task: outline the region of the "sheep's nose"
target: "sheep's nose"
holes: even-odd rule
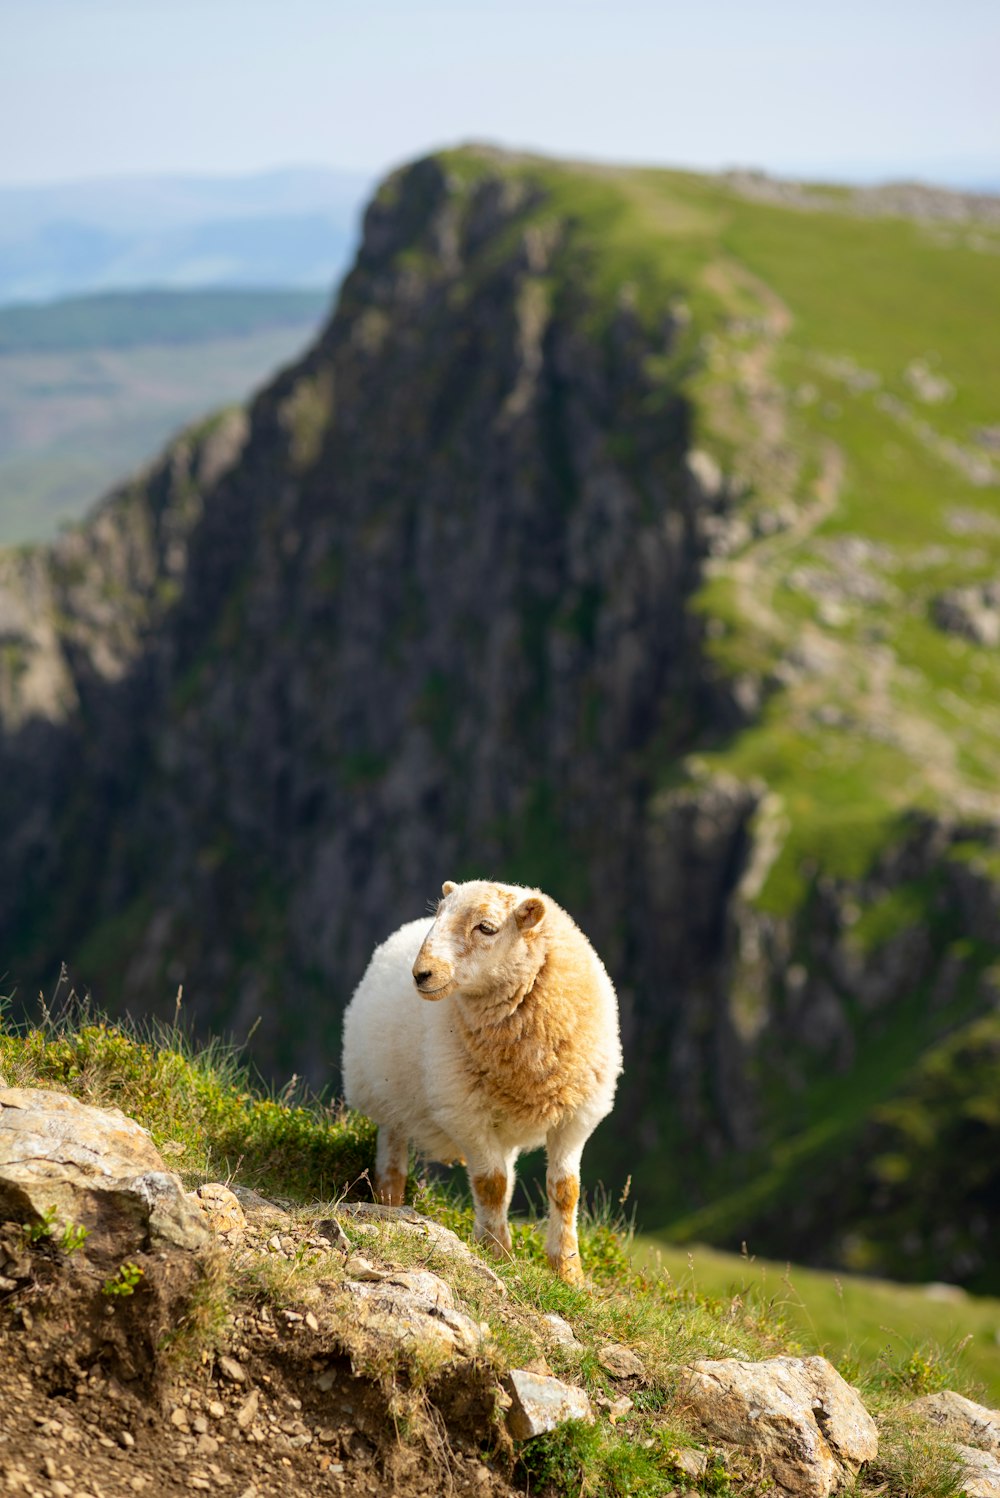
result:
[[[413,975],[416,986],[421,987],[432,975],[431,969],[418,972],[415,971]]]

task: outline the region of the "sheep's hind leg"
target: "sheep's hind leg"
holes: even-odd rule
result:
[[[375,1169],[375,1191],[378,1202],[390,1206],[403,1206],[408,1164],[408,1140],[405,1135],[393,1130],[380,1126],[378,1132]]]
[[[584,1282],[577,1235],[577,1211],[580,1191],[579,1173],[582,1144],[571,1145],[572,1134],[567,1137],[554,1130],[548,1136],[547,1147],[548,1160],[546,1181],[549,1211],[546,1253],[550,1267],[566,1282],[577,1285]]]
[[[475,1208],[475,1236],[496,1256],[511,1255],[512,1242],[507,1215],[513,1190],[516,1152],[505,1158],[501,1156],[490,1160],[477,1160],[469,1163],[469,1176]]]

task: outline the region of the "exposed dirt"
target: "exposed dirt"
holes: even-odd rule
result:
[[[94,1267],[41,1245],[20,1256],[17,1286],[0,1299],[0,1491],[50,1498],[110,1498],[133,1493],[225,1492],[236,1498],[264,1498],[270,1494],[473,1495],[508,1495],[508,1457],[501,1438],[484,1462],[481,1452],[494,1426],[495,1375],[480,1359],[457,1359],[446,1365],[414,1399],[401,1372],[388,1381],[356,1373],[347,1346],[306,1311],[275,1310],[260,1304],[237,1305],[219,1345],[198,1355],[164,1342],[164,1307],[176,1306],[175,1287],[179,1265],[161,1255],[136,1256],[144,1273],[132,1296],[109,1298]]]

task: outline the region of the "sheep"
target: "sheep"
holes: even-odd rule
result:
[[[622,1063],[616,992],[599,957],[568,913],[538,890],[480,880],[445,884],[432,926],[425,919],[406,923],[376,949],[344,1015],[343,1072],[346,1102],[378,1123],[374,1190],[383,1204],[402,1205],[411,1143],[427,1158],[467,1165],[474,1203],[476,1235],[494,1255],[512,1251],[508,1215],[518,1154],[546,1144],[549,1215],[546,1250],[550,1267],[571,1284],[583,1282],[576,1232],[582,1148],[598,1123],[610,1112]]]

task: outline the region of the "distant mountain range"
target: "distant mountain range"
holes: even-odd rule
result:
[[[113,288],[237,286],[329,287],[343,272],[356,242],[361,206],[372,184],[366,174],[319,168],[289,168],[246,177],[160,177],[114,178],[52,186],[0,188],[0,303],[36,300]]]

